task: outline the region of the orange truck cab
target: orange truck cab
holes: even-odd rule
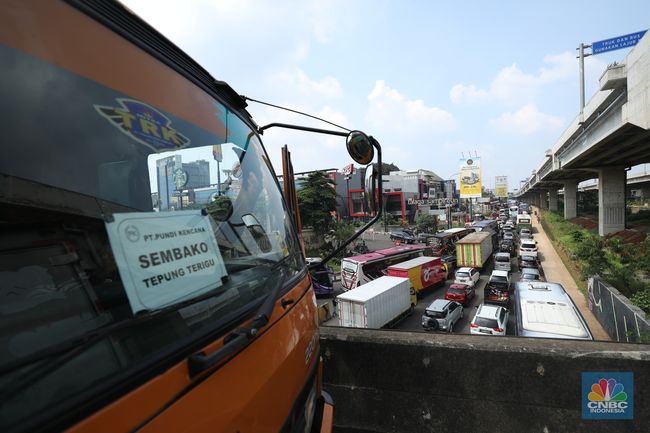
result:
[[[323,388],[316,299],[304,255],[292,168],[287,150],[283,160],[284,186],[280,184],[260,139],[265,127],[258,127],[246,110],[247,102],[226,83],[218,80],[128,9],[115,2],[10,0],[0,2],[0,98],[3,138],[0,170],[0,432],[68,431],[73,432],[330,432],[332,427],[333,403]],[[285,125],[292,128],[347,137],[348,150],[357,162],[370,164],[376,148],[381,165],[380,144],[359,131],[345,133]],[[382,179],[370,170],[369,186]]]

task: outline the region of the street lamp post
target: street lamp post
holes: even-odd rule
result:
[[[459,177],[459,188],[460,186],[460,172],[456,172],[448,176],[445,180],[448,181],[455,181],[454,176],[458,175]],[[451,204],[446,207],[449,209],[448,214],[448,228],[451,228],[452,223],[451,220],[452,219]],[[454,198],[455,190],[455,185],[453,185],[452,198],[451,196],[452,200]]]
[[[522,182],[524,185],[527,181],[525,178],[524,180],[520,180],[519,194],[521,195],[522,190],[523,190],[522,186]]]
[[[344,177],[346,181],[346,197],[348,204],[348,220],[352,219],[351,218],[351,202],[349,190],[349,185],[350,175],[345,175]]]
[[[379,194],[382,194],[383,198],[382,203],[383,210],[384,226],[384,232],[388,234],[387,225],[387,217],[386,210],[387,204],[386,206],[387,201],[386,197],[384,194],[384,188],[383,184],[381,184]],[[390,180],[386,179],[382,179],[382,183],[386,183],[390,182]]]

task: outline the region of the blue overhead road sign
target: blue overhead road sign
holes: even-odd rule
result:
[[[634,33],[609,39],[595,42],[592,43],[592,54],[598,54],[619,49],[630,47],[636,45],[646,32],[646,30]]]

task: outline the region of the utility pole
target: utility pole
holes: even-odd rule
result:
[[[350,175],[345,175],[344,178],[346,181],[346,198],[348,206],[347,205],[348,211],[348,220],[352,219],[351,218],[351,201],[349,189],[349,181],[351,177]]]
[[[579,53],[577,57],[579,60],[580,87],[580,123],[584,123],[585,92],[584,64],[584,58],[592,55],[584,52],[585,48],[591,48],[591,44],[585,44],[581,43],[577,49]]]

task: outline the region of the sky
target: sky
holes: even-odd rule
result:
[[[383,160],[404,169],[429,169],[445,179],[458,178],[460,157],[480,156],[485,187],[494,188],[494,176],[508,176],[510,191],[519,187],[519,181],[528,177],[579,111],[579,76],[576,49],[579,45],[635,32],[649,28],[650,1],[553,1],[535,2],[340,0],[226,0],[122,0],[129,7],[197,61],[217,79],[227,81],[239,94],[310,113],[351,129],[362,130],[382,143]],[[352,162],[345,149],[344,138],[272,128],[262,138],[276,171],[281,171],[280,147],[287,143],[292,154],[294,172],[343,167]],[[608,64],[623,61],[630,48],[589,57],[585,59],[586,101],[598,90],[598,80]],[[251,102],[248,109],[257,123],[286,122],[325,128],[333,127],[301,116]]]

